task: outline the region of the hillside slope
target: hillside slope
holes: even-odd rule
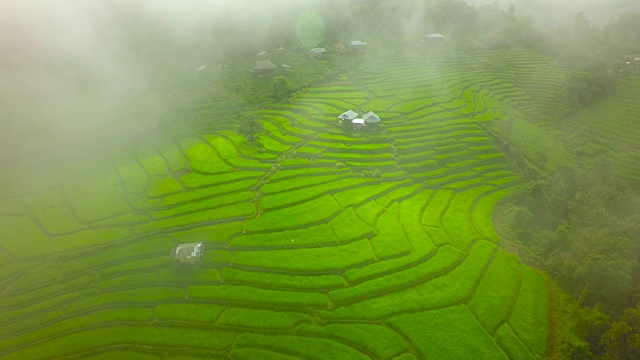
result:
[[[451,56],[416,54],[408,56],[372,56],[363,67],[325,86],[311,88],[288,104],[276,104],[257,113],[264,128],[254,145],[233,129],[114,150],[110,154],[29,178],[3,173],[0,197],[0,354],[6,359],[46,359],[68,357],[161,359],[195,358],[430,359],[536,359],[547,354],[549,300],[546,277],[501,249],[490,218],[494,205],[519,185],[518,178],[508,169],[504,155],[485,131],[483,125],[511,111],[538,117],[551,104],[559,72],[548,59],[527,51],[500,51]],[[199,269],[172,269],[169,254],[177,243],[204,241],[208,250]],[[383,121],[377,130],[355,130],[338,124],[336,117],[348,109],[377,112]]]

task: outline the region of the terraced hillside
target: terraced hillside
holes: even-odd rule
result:
[[[625,81],[614,95],[590,107],[567,120],[568,126],[575,130],[585,130],[601,140],[596,146],[601,149],[593,149],[599,152],[608,152],[612,154],[612,162],[617,173],[626,179],[636,182],[640,181],[640,124],[637,117],[640,112],[640,105],[638,101],[640,97],[640,79],[631,79]]]
[[[254,145],[231,129],[119,151],[101,161],[84,162],[35,177],[3,174],[0,204],[0,355],[6,359],[106,358],[173,359],[223,358],[386,359],[534,359],[546,354],[548,298],[545,277],[502,249],[491,222],[492,207],[517,185],[517,178],[506,169],[504,157],[483,130],[483,124],[501,115],[506,106],[517,107],[524,97],[521,78],[534,79],[532,73],[548,67],[547,60],[528,52],[480,54],[486,66],[478,67],[478,57],[450,58],[419,56],[378,58],[339,82],[311,89],[289,105],[276,105],[259,113],[265,130]],[[205,241],[207,249],[201,269],[172,269],[169,253],[180,242]],[[358,131],[340,126],[335,117],[348,109],[377,112],[383,120],[379,129]],[[538,102],[522,104],[522,113],[544,107],[549,96],[544,84],[532,87],[527,79],[526,92]],[[519,69],[507,80],[486,81],[501,74],[493,62],[513,61]]]

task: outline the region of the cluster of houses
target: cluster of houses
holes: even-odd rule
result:
[[[270,60],[257,60],[255,66],[249,69],[250,72],[256,74],[266,74],[274,72],[279,69],[284,72],[288,72],[291,70],[291,66],[282,64],[281,66],[276,65]],[[325,57],[328,53],[327,49],[323,48],[314,48],[309,50],[309,59],[316,59]],[[349,43],[350,50],[351,48],[354,51],[361,51],[365,48],[368,44],[359,40],[354,40]],[[256,55],[259,57],[267,55],[267,51],[262,51]],[[284,48],[280,48],[276,51],[284,50]]]
[[[381,121],[380,117],[372,111],[370,111],[361,117],[360,118],[358,113],[352,110],[349,110],[337,117],[342,125],[351,125],[355,130],[359,130],[366,126],[371,128],[375,128]]]
[[[290,71],[291,67],[284,64],[280,67],[268,60],[263,60],[261,61],[257,61],[255,66],[250,69],[250,72],[257,74],[271,73],[278,69],[280,69],[285,72]],[[443,34],[437,33],[432,33],[424,36],[421,40],[422,42],[435,44],[444,43],[448,40]],[[329,53],[326,48],[319,48],[311,48],[308,53],[310,59],[319,59],[324,57]],[[348,48],[355,52],[360,52],[367,48],[368,44],[365,42],[358,40],[353,40],[348,43]],[[256,55],[259,56],[263,56],[267,55],[267,51],[262,51]],[[339,53],[344,48],[344,44],[339,44],[340,46]],[[279,51],[284,49],[282,47],[276,50]]]
[[[361,51],[366,48],[368,44],[359,40],[352,40],[349,44],[349,48],[353,51],[357,51],[357,52]],[[312,48],[309,52],[310,59],[313,59],[325,56],[329,52],[324,48]],[[340,46],[340,50],[344,49],[343,44],[339,44]]]
[[[283,64],[279,66],[275,64],[270,60],[260,60],[256,61],[256,65],[249,69],[250,72],[256,74],[265,74],[274,72],[279,69],[285,72],[291,71],[291,66]],[[432,33],[424,36],[420,41],[427,43],[444,43],[447,39],[443,34],[437,33]],[[368,44],[365,42],[358,40],[353,40],[348,43],[348,48],[355,52],[360,52],[367,48]],[[316,59],[325,57],[328,53],[327,48],[314,48],[309,50],[309,59]],[[207,64],[195,68],[196,72],[204,71],[208,70]],[[267,55],[267,51],[262,51],[257,54],[258,58]],[[344,44],[339,44],[340,46],[339,53],[344,49]],[[280,47],[276,51],[284,50],[284,48]]]

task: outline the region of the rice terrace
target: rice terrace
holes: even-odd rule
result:
[[[567,71],[552,58],[529,49],[481,49],[462,51],[429,44],[401,53],[370,41],[357,54],[328,46],[326,58],[316,58],[305,50],[271,50],[291,64],[284,69],[266,53],[220,70],[237,80],[236,91],[249,93],[272,86],[276,71],[293,84],[306,74],[318,77],[283,101],[274,101],[246,111],[238,98],[226,97],[218,85],[195,81],[208,95],[183,104],[183,110],[196,126],[196,131],[183,131],[192,123],[176,124],[175,137],[143,136],[135,142],[116,140],[97,155],[76,158],[25,176],[18,170],[0,172],[0,358],[5,359],[489,359],[548,359],[554,334],[552,280],[508,250],[494,226],[495,206],[524,185],[506,153],[504,137],[521,138],[520,151],[525,160],[542,149],[551,149],[542,166],[551,168],[571,162],[570,155],[557,144],[558,130],[547,124]],[[381,121],[357,126],[337,117],[351,110],[360,117],[372,111]],[[609,111],[621,97],[571,118],[568,125],[599,116],[597,111]],[[625,177],[638,176],[632,163],[635,153],[614,162]],[[631,144],[637,135],[602,125],[594,130],[622,137]],[[255,129],[243,131],[233,113],[252,119]],[[331,76],[316,76],[341,60],[348,64]],[[205,66],[196,69],[196,77],[212,76]]]

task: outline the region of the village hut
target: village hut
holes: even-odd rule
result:
[[[358,113],[352,110],[348,110],[348,111],[338,116],[338,119],[342,122],[349,122],[354,119],[358,117]]]
[[[325,48],[314,48],[310,50],[310,58],[312,59],[322,57],[326,55],[327,51]]]
[[[196,266],[201,263],[204,252],[205,246],[203,242],[199,242],[195,243],[187,243],[179,244],[172,253],[172,256],[174,264],[180,266]]]
[[[363,116],[363,120],[365,124],[370,125],[376,125],[380,123],[381,122],[380,117],[376,114],[373,112],[371,111],[369,112]]]
[[[277,69],[279,67],[269,60],[261,60],[263,61],[258,61],[256,62],[256,66],[249,70],[252,72],[257,73],[270,73]]]

